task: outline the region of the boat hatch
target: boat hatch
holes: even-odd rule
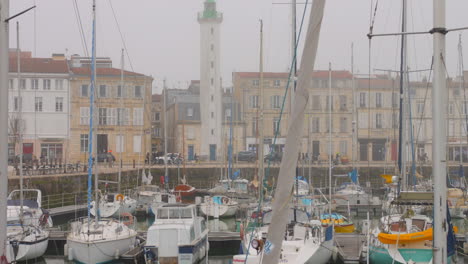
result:
[[[192,208],[177,207],[173,208],[164,207],[157,209],[157,218],[160,219],[189,219],[194,217]]]

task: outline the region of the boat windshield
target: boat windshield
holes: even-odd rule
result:
[[[192,218],[192,212],[191,208],[159,208],[157,211],[157,218],[160,219],[188,219]]]
[[[288,223],[298,222],[299,223],[307,223],[309,222],[309,218],[306,212],[301,210],[290,209],[288,213],[289,213],[289,221]],[[263,222],[265,224],[270,224],[272,220],[273,215],[272,211],[271,211],[264,213]],[[294,221],[294,211],[296,211],[296,221]]]
[[[421,231],[425,230],[425,225],[426,221],[423,219],[412,219],[412,225],[417,227],[417,229]]]
[[[142,191],[157,192],[159,191],[159,187],[157,186],[150,186],[146,185],[148,186],[143,186],[139,187],[141,188],[140,190]]]
[[[233,185],[234,185],[234,189],[237,191],[247,191],[247,183],[243,182],[234,182]]]
[[[405,232],[407,231],[406,222],[404,221],[400,221],[398,222],[394,222],[389,224],[390,230],[390,231],[395,232]]]

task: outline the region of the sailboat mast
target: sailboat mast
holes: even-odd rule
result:
[[[121,52],[121,70],[120,87],[121,85],[119,104],[120,102],[120,116],[117,117],[121,119],[119,121],[118,119],[119,131],[119,141],[120,145],[119,154],[118,175],[118,193],[121,193],[121,174],[122,166],[121,168],[122,162],[122,153],[124,148],[123,144],[122,126],[121,122],[123,121],[123,113],[124,111],[122,99],[123,99],[125,87],[124,89],[124,49],[122,49]]]
[[[0,89],[0,124],[4,125],[0,126],[0,245],[6,245],[7,211],[8,174],[8,126],[4,124],[8,125],[8,97],[9,89]],[[6,20],[9,16],[9,0],[0,0],[0,87],[8,87],[9,55],[8,57],[9,49],[9,22]],[[0,247],[0,261],[5,261],[5,247]]]
[[[358,139],[357,120],[356,98],[355,78],[354,73],[354,43],[351,43],[351,64],[352,84],[351,82],[352,88],[352,114],[353,118],[352,123],[352,130],[353,134],[352,143],[352,166],[354,170],[356,168],[357,152],[357,143]]]
[[[433,263],[438,263],[442,264],[447,263],[447,205],[446,166],[446,110],[447,98],[446,75],[444,66],[445,54],[446,31],[445,24],[445,15],[446,9],[445,0],[433,0],[433,14],[434,27],[431,31],[433,34],[433,39],[434,73],[432,91],[432,116],[433,120],[432,133],[432,150],[433,168],[434,190],[434,235],[433,244],[434,248]]]
[[[260,56],[259,60],[260,80],[260,93],[259,104],[260,110],[259,129],[259,142],[258,146],[259,156],[259,193],[261,198],[262,196],[264,185],[264,172],[265,174],[264,167],[264,120],[264,84],[263,61],[263,20],[260,20]]]
[[[407,67],[407,38],[404,33],[401,37],[400,67],[400,115],[399,148],[398,163],[400,170],[400,176],[404,179],[402,180],[403,186],[403,190],[407,190],[408,184],[408,179],[406,171],[407,163],[407,138],[408,132],[407,121],[408,101],[407,93],[408,88],[405,82],[406,78],[405,78]],[[402,32],[407,32],[407,0],[402,0]]]
[[[464,84],[463,79],[463,59],[462,46],[461,35],[459,35],[458,51],[459,61],[459,74],[460,78],[459,83],[459,88],[461,92]],[[463,166],[463,143],[464,125],[464,121],[462,117],[460,117],[460,137],[459,141],[460,161],[460,166]],[[465,102],[461,103],[462,109],[467,106],[465,106]]]
[[[92,29],[93,27],[92,52],[91,77],[90,90],[90,122],[88,138],[88,195],[88,225],[90,224],[91,216],[90,211],[91,207],[92,195],[92,185],[93,163],[93,143],[95,135],[94,130],[93,124],[95,120],[94,110],[95,92],[95,79],[96,75],[95,71],[96,61],[95,62],[96,48],[95,46],[96,42],[95,36],[96,26],[96,17],[95,13],[96,5],[96,0],[93,0],[93,22]],[[98,206],[97,180],[97,174],[96,172],[95,186],[96,190],[95,204],[96,220],[99,213]],[[97,154],[96,152],[95,161],[95,168],[97,172]]]
[[[166,101],[167,93],[166,83],[166,79],[164,79],[163,84],[163,99],[164,127],[164,154],[163,161],[164,159],[165,172],[164,176],[165,176],[164,180],[166,189],[168,189],[168,177],[167,150],[167,121],[168,123],[167,116],[167,111],[166,107],[167,107]]]
[[[21,85],[21,71],[20,48],[19,26],[19,22],[16,22],[17,38],[17,47],[16,51],[17,59],[17,68],[18,90],[18,97],[16,102],[18,109],[18,115],[16,120],[12,120],[17,123],[13,124],[16,128],[16,131],[18,139],[19,151],[19,162],[20,184],[20,224],[23,225],[24,208],[23,177],[23,140],[22,135],[23,131],[22,130],[23,126],[22,121],[22,106]]]
[[[332,91],[331,86],[332,88],[331,81],[332,81],[331,74],[331,63],[329,63],[328,84],[328,90],[329,94],[328,99],[328,110],[329,114],[328,118],[329,142],[329,149],[328,153],[329,153],[329,184],[329,204],[328,209],[330,217],[331,217],[331,212],[332,192],[332,166],[333,168],[332,159],[333,154],[332,145],[332,102],[333,104],[332,97]]]
[[[293,64],[293,68],[291,72],[291,74],[293,81],[293,87],[292,91],[289,92],[291,105],[290,108],[291,109],[294,102],[294,94],[296,90],[297,84],[297,0],[292,0],[291,7],[291,28],[292,26],[291,35],[291,51]]]

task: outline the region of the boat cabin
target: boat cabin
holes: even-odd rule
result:
[[[161,206],[157,209],[155,214],[155,218],[159,220],[170,219],[193,219],[197,217],[196,211],[196,207],[194,205],[182,204],[166,204]]]

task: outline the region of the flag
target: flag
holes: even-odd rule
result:
[[[358,176],[357,169],[353,169],[352,171],[348,173],[348,175],[353,183],[357,184],[358,182]]]
[[[240,175],[240,170],[238,170],[234,172],[231,177],[233,180],[238,178]]]

